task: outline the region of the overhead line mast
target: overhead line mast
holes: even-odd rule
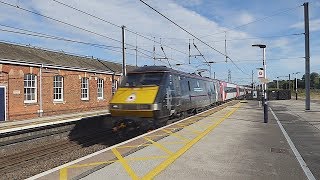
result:
[[[52,0],[55,2],[59,4],[72,9],[79,12],[89,16],[97,19],[104,22],[112,25],[116,27],[121,28],[121,26],[111,22],[105,19],[94,15],[79,9],[65,3],[63,3],[57,0]],[[152,37],[148,37],[132,30],[126,27],[126,32],[129,32],[141,37],[150,41],[154,41],[155,43],[160,44],[160,42],[155,41]],[[169,46],[165,45],[162,45],[168,48],[183,54],[187,54],[184,52]]]
[[[223,53],[210,45],[193,34],[175,22],[169,18],[167,17],[157,10],[142,0],[139,1],[141,2],[153,10],[166,19],[181,29],[185,32],[193,37],[199,41],[215,51],[224,56],[225,56],[227,55]],[[246,73],[236,65],[230,57],[228,57],[231,61],[239,70],[245,74],[250,75]]]
[[[79,29],[86,32],[103,37],[107,39],[115,41],[119,43],[122,43],[122,41],[118,40],[108,36],[98,33],[82,27],[78,26],[72,24],[55,18],[42,14],[38,12],[34,11],[21,7],[5,2],[0,0],[0,3],[11,7],[16,8],[20,10],[40,16],[65,25],[70,26],[74,28]],[[99,20],[103,20],[103,21],[116,26],[117,27],[122,27],[117,25],[116,25],[101,18],[99,18],[95,16],[75,8],[71,8],[83,13],[84,13],[91,16],[92,17],[98,18]],[[135,48],[135,45],[133,45],[126,43],[125,45]],[[173,59],[172,60],[179,62],[181,62],[180,61]],[[142,50],[147,51],[149,50],[147,50],[140,48]],[[170,48],[174,50],[174,48],[168,47]],[[183,52],[176,50],[179,52],[183,53]],[[140,36],[141,35],[137,33],[137,35],[138,35]],[[65,4],[62,5],[66,6]],[[137,51],[140,52],[141,54],[141,51]],[[70,5],[69,9],[71,7]],[[55,2],[57,2],[56,0]],[[3,29],[2,31],[4,31]]]

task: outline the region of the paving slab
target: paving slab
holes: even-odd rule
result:
[[[186,180],[190,179],[282,179],[306,179],[306,177],[271,113],[269,115],[269,123],[263,123],[263,112],[261,108],[258,108],[258,102],[250,100],[247,104],[243,104],[234,114],[222,123],[214,130],[196,144],[166,169],[159,174],[155,179],[182,179]]]
[[[66,166],[56,170],[46,176],[42,176],[42,179],[82,179],[179,179],[187,180],[200,179],[301,179],[308,179],[298,161],[286,138],[281,130],[275,117],[270,110],[269,115],[269,123],[263,123],[263,110],[259,108],[257,101],[246,101],[246,103],[240,103],[229,106],[213,114],[199,114],[203,119],[186,121],[180,124],[174,124],[173,127],[180,126],[184,128],[174,133],[170,131],[167,136],[157,140],[158,135],[170,130],[172,127],[164,127],[155,133],[149,133],[136,139],[139,143],[130,142],[121,144],[104,151],[101,154],[92,156],[90,159],[80,160],[75,164]],[[292,118],[296,115],[289,112],[281,104],[277,110],[276,105],[271,104],[271,108],[275,110],[274,112],[279,115],[278,119],[284,124],[292,124],[290,120],[299,122],[299,118]],[[313,148],[312,144],[311,146],[305,146],[309,153],[306,159],[307,164],[313,172],[316,167],[312,164],[317,162],[307,158],[315,157],[316,152],[312,151],[311,155],[309,148]],[[300,138],[307,144],[311,142],[304,138],[309,136],[309,134],[315,135],[312,131],[307,130],[300,133],[298,137],[293,136],[296,144]],[[143,148],[128,154],[126,149],[131,148],[130,143],[137,144]],[[303,123],[303,127],[309,127]],[[298,129],[302,127],[294,127]]]
[[[299,152],[313,174],[317,179],[320,179],[320,103],[317,101],[312,101],[310,105],[312,110],[308,111],[305,111],[305,102],[300,100],[287,100],[283,101],[271,101],[270,105],[273,110],[278,117],[284,128],[287,132]]]

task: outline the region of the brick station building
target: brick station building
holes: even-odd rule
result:
[[[31,47],[4,43],[0,42],[0,121],[23,120],[33,118],[60,114],[81,112],[108,109],[109,101],[115,89],[112,85],[116,88],[121,76],[121,64],[114,63],[86,57],[83,57]],[[129,65],[128,70],[133,67]]]

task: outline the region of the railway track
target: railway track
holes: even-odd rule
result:
[[[86,132],[85,135],[80,136],[62,140],[55,143],[49,143],[29,149],[10,154],[2,157],[0,157],[0,173],[4,176],[0,176],[0,179],[24,179],[31,176],[73,160],[107,147],[121,142],[129,138],[124,139],[114,135],[110,129],[101,129],[99,130],[94,128],[91,130]],[[201,116],[197,116],[197,115],[193,118],[200,119],[204,118]],[[142,132],[136,132],[137,133],[130,136],[136,136]],[[170,123],[174,122],[180,119],[170,120]],[[100,145],[97,149],[90,147]],[[191,120],[187,120],[183,123],[187,124]],[[182,128],[177,126],[177,131]],[[218,107],[214,109],[222,109]],[[157,139],[162,138],[164,137],[158,137]],[[87,151],[86,149],[91,149]]]
[[[4,175],[0,179],[10,179],[14,176],[22,179],[27,177],[19,177],[20,175],[21,169],[29,169],[33,172],[37,172],[39,173],[45,169],[38,169],[40,163],[47,163],[56,157],[61,157],[62,159],[67,156],[71,153],[79,151],[84,148],[89,147],[97,143],[103,142],[106,137],[111,138],[113,133],[109,130],[101,130],[101,131],[90,134],[70,140],[62,140],[56,143],[41,145],[43,146],[38,146],[30,149],[5,156],[0,158],[0,174]],[[56,166],[56,163],[52,163],[52,164],[49,168]]]

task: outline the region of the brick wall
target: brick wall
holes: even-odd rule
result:
[[[6,95],[6,100],[5,104],[7,108],[8,106],[8,92],[7,94],[8,88],[8,73],[4,72],[3,71],[3,66],[4,65],[0,64],[0,86],[5,87]],[[8,113],[6,109],[6,115],[8,119]]]
[[[67,70],[50,69],[42,68],[42,84],[43,116],[48,116],[57,114],[61,114],[79,112],[98,110],[107,109],[112,95],[112,76],[105,74],[99,74]],[[40,101],[40,76],[38,67],[32,67],[2,64],[0,70],[0,85],[6,84],[7,88],[7,120],[21,120],[39,117]],[[24,103],[24,75],[29,73],[37,75],[37,103]],[[63,102],[54,102],[53,97],[53,80],[55,75],[60,75],[64,78],[63,82],[64,86],[63,93]],[[89,78],[89,100],[81,100],[81,77],[85,77]],[[98,100],[97,95],[97,79],[100,78],[104,80],[104,97],[102,100]],[[115,77],[117,80],[119,77]]]

